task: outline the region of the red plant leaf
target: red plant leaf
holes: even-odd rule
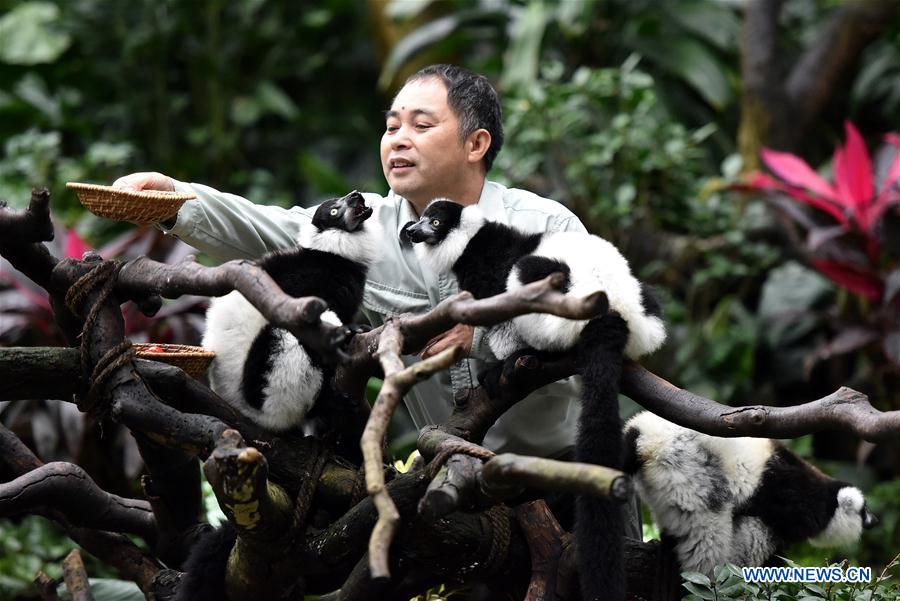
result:
[[[790,153],[775,151],[764,147],[761,152],[762,160],[770,170],[787,183],[797,187],[804,188],[826,199],[834,201],[838,200],[835,189],[802,159]]]
[[[869,229],[870,223],[869,209],[874,197],[874,191],[872,181],[872,166],[870,156],[860,133],[850,121],[845,121],[846,144],[843,148],[837,147],[834,156],[834,168],[835,186],[840,201],[846,206],[852,207],[858,223],[863,230]]]
[[[883,296],[884,284],[878,276],[852,265],[831,260],[823,259],[815,259],[811,262],[816,269],[838,284],[854,293],[862,295],[875,302]]]
[[[751,174],[746,182],[733,185],[732,189],[743,192],[777,191],[789,196],[794,199],[827,213],[844,226],[848,225],[848,219],[845,213],[837,204],[811,195],[801,188],[787,185],[763,173],[756,172]]]
[[[85,252],[93,250],[91,246],[78,235],[75,229],[69,229],[66,234],[66,239],[64,251],[64,256],[81,260]]]

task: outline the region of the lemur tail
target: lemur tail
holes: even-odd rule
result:
[[[225,580],[228,561],[237,537],[234,525],[227,520],[218,528],[202,534],[192,547],[184,566],[185,573],[177,588],[174,601],[218,601],[226,598]]]
[[[624,347],[628,337],[627,323],[617,314],[611,313],[589,323],[584,329],[579,346],[579,359],[583,368],[582,410],[575,450],[576,461],[597,464],[617,469],[623,468],[623,450],[622,427],[618,407],[618,394]],[[576,500],[576,537],[582,598],[586,601],[621,601],[625,600],[624,552],[623,543],[624,529],[622,506],[613,500],[582,495]]]

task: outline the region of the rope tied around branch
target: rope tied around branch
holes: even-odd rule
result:
[[[501,568],[508,555],[511,528],[510,527],[510,510],[506,505],[501,504],[490,507],[484,514],[490,522],[492,530],[492,534],[490,538],[490,547],[484,568],[487,573],[495,573]]]
[[[104,353],[91,370],[90,361],[90,335],[104,304],[113,292],[119,272],[124,264],[120,260],[100,261],[93,268],[78,279],[66,292],[65,302],[70,312],[77,316],[81,316],[81,306],[88,294],[99,287],[99,292],[84,319],[84,323],[80,335],[80,360],[83,377],[88,383],[88,390],[79,400],[78,407],[101,421],[109,411],[108,403],[100,402],[102,389],[114,372],[131,361],[134,355],[134,351],[131,341],[126,339]]]
[[[465,454],[480,459],[484,461],[488,461],[497,455],[495,453],[481,446],[471,442],[460,439],[458,440],[448,440],[442,443],[437,454],[428,466],[427,476],[431,479],[433,479],[450,457],[454,454]]]
[[[295,498],[294,507],[290,529],[290,536],[296,537],[301,535],[310,510],[319,479],[330,456],[329,452],[322,445],[317,445],[312,459],[308,464],[308,477],[303,480]]]

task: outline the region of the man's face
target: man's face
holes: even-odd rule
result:
[[[453,197],[463,179],[471,176],[466,173],[467,159],[465,147],[458,134],[458,118],[447,104],[447,89],[439,78],[427,78],[408,83],[398,93],[387,116],[385,132],[381,140],[380,153],[384,175],[393,191],[420,206],[438,196]]]

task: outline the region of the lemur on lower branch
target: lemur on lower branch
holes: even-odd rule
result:
[[[862,492],[850,484],[829,477],[775,440],[755,438],[726,438],[710,436],[679,426],[649,412],[642,412],[629,420],[625,427],[626,449],[625,471],[634,474],[638,488],[660,528],[663,537],[672,543],[682,569],[710,574],[715,566],[728,562],[741,566],[761,566],[784,546],[807,540],[818,546],[842,546],[858,542],[863,529],[873,527],[879,521],[868,509]]]

